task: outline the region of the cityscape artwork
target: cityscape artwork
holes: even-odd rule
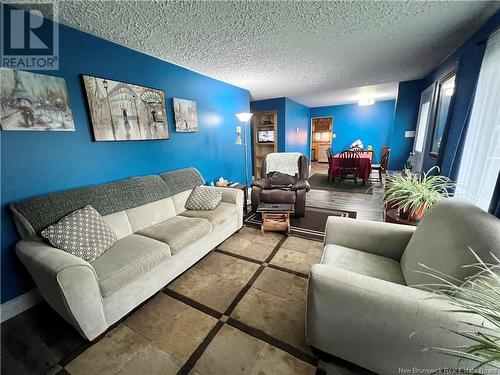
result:
[[[0,125],[3,131],[75,131],[74,123],[69,105],[67,89],[63,78],[4,68],[0,68]]]
[[[169,134],[165,101],[165,93],[161,90],[90,76],[82,75],[95,141],[113,141],[169,139]]]
[[[176,132],[194,132],[198,131],[197,111],[196,106],[196,102],[188,100],[175,98],[173,100],[174,113],[176,128]]]

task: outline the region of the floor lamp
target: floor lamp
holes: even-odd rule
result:
[[[239,145],[243,145],[244,153],[245,180],[245,184],[248,189],[248,180],[247,157],[247,146],[248,148],[247,139],[247,125],[251,118],[253,113],[240,113],[236,114],[236,116],[240,122],[242,126],[237,126],[236,131],[237,135],[235,144]],[[242,137],[242,132],[243,134],[243,140]]]

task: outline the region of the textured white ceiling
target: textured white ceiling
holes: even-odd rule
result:
[[[314,93],[308,93],[302,96],[298,96],[294,99],[301,103],[307,103],[308,106],[315,107],[353,103],[357,103],[362,99],[370,98],[376,101],[388,100],[397,98],[399,82],[394,82],[393,83],[389,83],[352,88]]]
[[[500,7],[500,2],[464,1],[441,2],[413,1],[345,1],[341,2],[309,1],[79,1],[59,0],[59,17],[61,22],[132,48],[250,90],[253,99],[287,96],[309,106],[330,92],[348,88],[420,78],[431,70]]]

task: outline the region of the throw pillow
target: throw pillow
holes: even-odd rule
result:
[[[58,222],[41,231],[42,236],[48,239],[51,244],[57,248],[90,262],[94,261],[98,257],[113,245],[117,239],[115,234],[109,225],[105,223],[100,214],[91,206],[87,206],[83,208],[75,211],[63,218]]]
[[[199,186],[194,188],[187,200],[185,206],[186,210],[211,210],[215,209],[222,199],[222,192],[217,189],[211,187],[203,186]]]

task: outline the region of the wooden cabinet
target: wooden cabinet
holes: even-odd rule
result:
[[[266,112],[258,112],[253,114],[252,126],[253,142],[253,154],[254,178],[257,179],[261,177],[261,169],[262,163],[267,154],[277,151],[277,129],[278,115],[276,111],[270,111]]]

